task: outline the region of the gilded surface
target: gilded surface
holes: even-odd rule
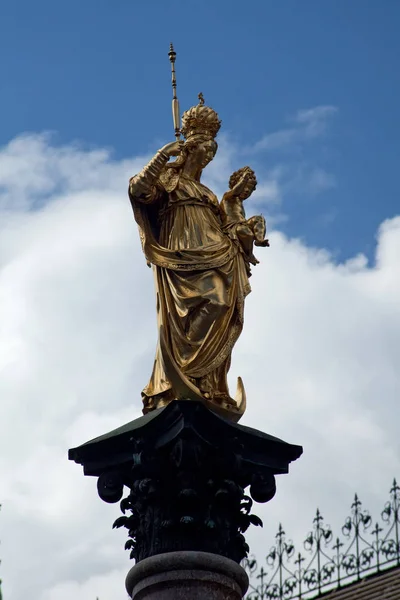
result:
[[[220,127],[220,123],[217,113],[205,105],[203,97],[199,95],[200,103],[183,114],[181,130],[186,140],[171,142],[158,151],[142,171],[129,181],[129,195],[139,229],[143,251],[148,262],[153,267],[156,287],[159,338],[153,370],[149,381],[142,393],[145,413],[165,405],[175,399],[199,399],[221,414],[237,421],[245,410],[245,391],[239,377],[236,399],[230,397],[227,381],[232,349],[242,330],[245,297],[250,291],[249,281],[250,265],[258,262],[253,253],[253,244],[263,246],[268,245],[265,235],[265,222],[263,217],[246,218],[242,203],[255,190],[256,182],[254,172],[247,166],[232,175],[228,189],[220,204],[214,193],[200,182],[202,171],[214,157],[217,150],[215,138]]]

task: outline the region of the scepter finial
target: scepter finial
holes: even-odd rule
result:
[[[176,52],[174,50],[173,44],[171,41],[170,46],[169,55],[171,62],[174,62],[176,57]]]
[[[175,133],[175,137],[180,140],[180,119],[179,102],[177,96],[177,88],[175,68],[176,53],[174,49],[172,42],[170,48],[168,55],[170,60],[171,65],[172,81],[172,88],[173,92],[172,109],[173,121]]]

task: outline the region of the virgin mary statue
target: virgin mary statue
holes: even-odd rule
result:
[[[218,147],[215,139],[221,124],[217,113],[205,104],[201,96],[200,103],[183,114],[181,131],[186,141],[174,141],[161,148],[140,173],[131,178],[129,184],[129,195],[139,230],[143,251],[149,265],[153,267],[155,279],[159,337],[152,375],[142,394],[145,413],[164,406],[175,399],[200,400],[218,413],[237,421],[245,410],[245,395],[243,385],[239,377],[236,399],[231,398],[228,390],[227,375],[230,366],[232,349],[242,330],[245,297],[251,291],[248,280],[249,270],[240,244],[223,229],[220,205],[214,193],[201,182],[202,170],[213,160]],[[170,157],[178,157],[171,163]]]

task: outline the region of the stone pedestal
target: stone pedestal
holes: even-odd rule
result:
[[[171,552],[154,556],[143,560],[133,567],[128,574],[126,581],[126,588],[129,595],[133,600],[242,600],[248,588],[248,578],[241,566],[229,559],[211,553],[186,551],[184,552]]]
[[[111,503],[120,501],[126,489],[129,493],[119,504],[124,515],[115,520],[114,527],[126,527],[129,538],[125,546],[130,552],[130,556],[138,563],[145,559],[170,552],[191,551],[220,555],[240,563],[247,555],[249,549],[244,534],[250,525],[262,525],[261,520],[251,512],[253,502],[268,502],[276,492],[275,476],[288,472],[289,463],[300,456],[303,449],[262,432],[223,419],[197,401],[174,401],[166,407],[152,412],[109,433],[69,451],[69,458],[84,466],[84,474],[98,477],[98,493],[103,500]]]

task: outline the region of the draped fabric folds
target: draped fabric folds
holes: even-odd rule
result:
[[[214,194],[201,183],[180,175],[175,178],[173,189],[166,190],[160,177],[155,185],[145,185],[143,175],[139,174],[130,180],[129,193],[135,217],[139,227],[142,246],[146,259],[153,266],[156,285],[158,326],[163,328],[163,338],[178,368],[205,396],[216,402],[233,402],[229,396],[227,377],[232,349],[242,330],[243,322],[244,300],[250,289],[244,258],[239,246],[222,229],[218,201]],[[172,385],[165,372],[161,345],[159,340],[152,374],[149,382],[142,392],[145,412],[164,405],[175,398]]]

